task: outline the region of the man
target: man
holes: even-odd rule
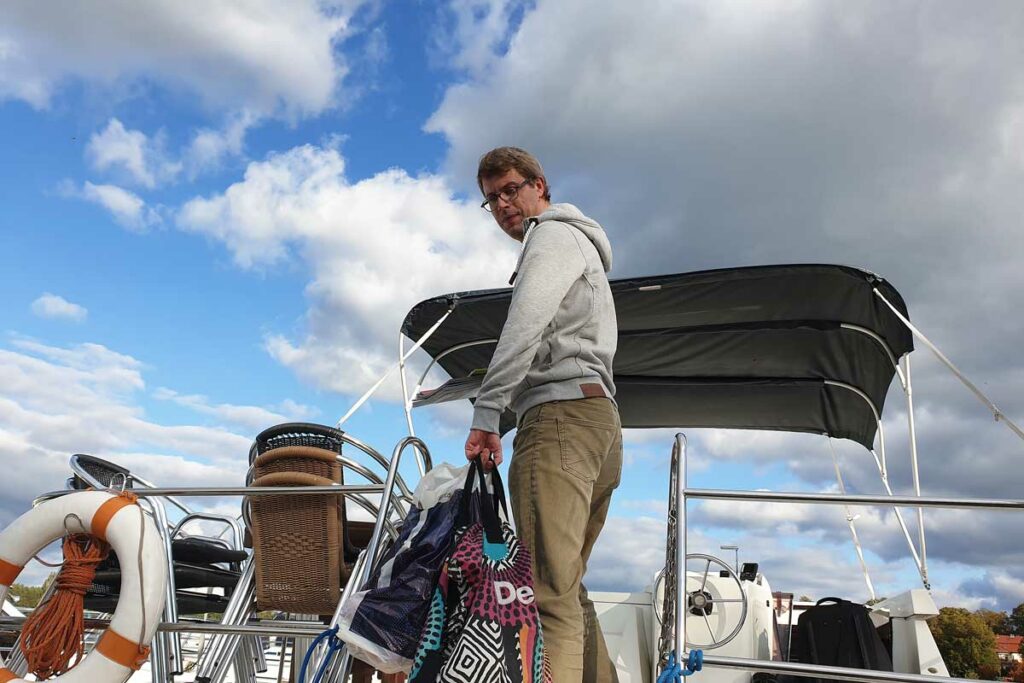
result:
[[[524,150],[506,146],[486,153],[479,162],[478,183],[487,209],[504,232],[524,245],[511,280],[514,288],[509,313],[474,407],[473,422],[465,448],[467,458],[483,457],[486,467],[502,463],[499,418],[507,406],[517,414],[518,426],[509,473],[509,490],[518,534],[532,555],[536,599],[554,683],[578,683],[582,681],[617,681],[592,605],[581,582],[593,546],[604,524],[613,490],[619,485],[622,463],[621,423],[613,398],[612,360],[618,343],[614,303],[606,275],[612,264],[611,246],[602,228],[570,204],[551,204],[549,187],[538,160]]]

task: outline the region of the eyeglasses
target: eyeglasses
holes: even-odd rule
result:
[[[497,206],[500,199],[504,199],[507,203],[516,199],[520,190],[527,185],[531,183],[534,179],[528,179],[518,184],[511,184],[503,188],[497,192],[486,195],[484,201],[480,207],[491,213]]]

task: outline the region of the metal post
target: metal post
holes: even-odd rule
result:
[[[250,638],[250,647],[253,653],[253,660],[255,668],[255,672],[263,673],[267,671],[267,661],[263,646],[263,639],[257,636]]]
[[[166,567],[168,578],[166,583],[164,612],[165,620],[171,622],[177,622],[178,614],[176,599],[176,586],[174,576],[174,565],[170,532],[170,528],[163,502],[158,498],[153,497],[145,500],[150,506],[164,547]],[[167,668],[167,672],[170,676],[181,674],[183,670],[180,636],[176,634],[164,634],[165,638],[156,638],[151,661],[162,659],[164,664]]]
[[[735,670],[757,671],[780,674],[789,674],[800,677],[824,680],[832,680],[862,683],[937,683],[972,683],[967,679],[942,677],[927,675],[858,669],[850,667],[828,666],[824,665],[762,660],[722,656],[712,654],[704,656],[704,666]]]
[[[237,635],[230,635],[225,639],[219,660],[214,663],[215,667],[213,674],[210,679],[210,683],[219,683],[224,680],[233,662],[235,656],[241,644],[241,637]],[[243,626],[248,620],[249,615],[252,609],[255,596],[255,583],[254,581],[244,590],[246,599],[240,606],[235,621]]]
[[[956,509],[1019,511],[1024,510],[1024,499],[970,499],[950,497],[925,496],[919,497],[912,496],[862,495],[863,494],[842,495],[831,493],[812,493],[757,491],[741,491],[718,489],[692,488],[687,491],[687,497],[691,499],[733,501],[741,500],[748,501],[840,505],[863,505],[878,506],[895,505],[909,507],[917,506]]]
[[[734,559],[734,568],[737,575],[739,575],[740,571],[738,559],[738,555],[739,545],[721,545],[720,548],[722,550],[731,550],[735,552]]]
[[[920,496],[921,492],[918,463],[918,459],[912,389],[910,358],[910,354],[904,355],[906,385],[905,390],[906,397],[911,456],[912,474],[915,495]],[[919,542],[921,564],[920,569],[926,588],[929,587],[927,564],[925,530],[923,512],[923,508],[917,507],[918,520]]]
[[[901,510],[895,505],[893,505],[893,510],[907,543],[913,559],[922,577],[922,580],[926,588],[928,588],[927,581],[922,571],[922,564],[918,553],[912,539]],[[884,488],[889,496],[895,497],[890,486],[887,475],[882,474],[881,478]],[[872,450],[871,452],[881,473],[882,467],[877,454]]]
[[[347,675],[350,664],[350,657],[347,646],[336,656],[329,667],[325,680],[330,681],[341,680]],[[352,578],[361,575],[363,566],[368,562],[366,550],[363,550],[359,555],[354,565],[349,579],[344,589],[336,613],[340,621],[340,608],[349,598],[352,592],[359,587]],[[317,662],[317,671],[322,661],[322,657],[326,656],[327,652],[325,647],[321,646],[313,659]]]
[[[686,522],[686,479],[687,471],[686,462],[687,440],[685,434],[679,433],[676,436],[676,449],[678,456],[676,463],[676,499],[677,503],[676,518],[677,532],[676,555],[676,596],[675,617],[676,621],[675,640],[676,662],[684,662],[685,646],[685,621],[687,598],[685,587],[686,581],[686,545],[687,541]]]
[[[253,681],[255,678],[255,671],[253,658],[254,656],[251,650],[252,644],[251,638],[246,637],[239,639],[237,648],[232,658],[232,662],[236,681],[242,682]]]
[[[254,558],[250,557],[246,560],[240,577],[222,616],[221,624],[227,626],[237,625],[239,615],[251,600],[254,589],[255,565]],[[199,663],[196,677],[196,681],[209,683],[217,680],[214,676],[217,671],[219,662],[226,657],[225,651],[232,636],[228,635],[217,634],[211,639],[205,655]]]
[[[405,449],[412,445],[415,450],[421,451],[426,461],[430,462],[429,450],[421,440],[413,436],[406,436],[395,446],[389,466],[379,505],[379,513],[375,522],[369,543],[364,552],[366,558],[360,572],[354,572],[350,576],[330,622],[327,628],[332,628],[340,622],[342,607],[353,589],[365,584],[370,578],[381,543],[385,522],[391,513],[392,499],[399,465]],[[312,670],[318,670],[326,653],[325,648],[320,648],[320,652],[311,661]]]
[[[161,633],[156,633],[152,641],[150,655],[151,680],[155,683],[166,683],[169,679],[165,646],[166,642],[165,638],[177,634]]]
[[[795,609],[794,604],[794,598],[793,594],[789,594],[788,626],[787,637],[786,661],[788,662],[792,660],[792,651],[793,621],[794,613]]]

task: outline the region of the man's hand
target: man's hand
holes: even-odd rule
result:
[[[500,465],[502,461],[502,448],[500,438],[498,434],[477,429],[471,429],[465,444],[465,452],[467,460],[472,460],[481,456],[485,471],[491,469],[495,466]]]

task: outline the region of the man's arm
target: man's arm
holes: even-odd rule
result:
[[[571,227],[559,222],[545,222],[534,227],[527,242],[516,280],[508,316],[474,407],[473,429],[497,434],[501,413],[508,404],[511,391],[523,380],[531,365],[544,330],[554,317],[561,303],[571,286],[584,272],[586,261]]]

